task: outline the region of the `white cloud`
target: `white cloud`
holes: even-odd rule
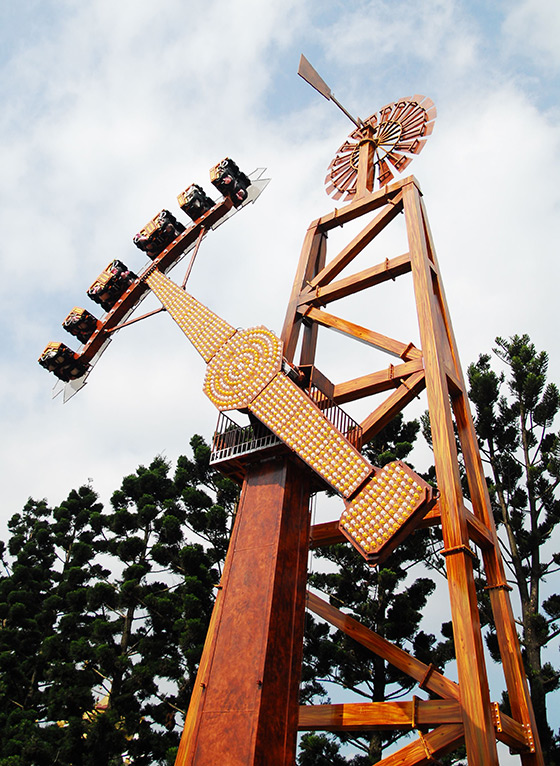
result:
[[[335,23],[323,30],[323,41],[327,58],[346,70],[355,70],[359,67],[368,66],[367,77],[377,82],[397,76],[399,71],[411,73],[409,88],[414,88],[415,75],[419,67],[439,67],[439,77],[457,77],[474,64],[479,43],[477,39],[474,20],[462,3],[451,0],[429,0],[420,4],[411,0],[405,0],[397,3],[384,0],[368,0],[355,5],[337,19]],[[408,69],[414,61],[414,71]]]
[[[458,100],[451,111],[439,120],[446,127],[433,136],[432,159],[437,175],[429,174],[429,186],[424,185],[453,317],[458,326],[463,362],[472,361],[482,348],[480,336],[473,334],[469,319],[475,311],[482,314],[481,328],[488,349],[495,335],[528,331],[539,346],[551,352],[553,373],[560,374],[555,325],[549,313],[555,304],[560,269],[554,244],[560,234],[558,214],[560,199],[555,180],[560,170],[560,126],[539,112],[525,95],[510,86],[473,98]]]
[[[550,72],[550,66],[557,70],[560,65],[560,4],[554,0],[523,0],[508,4],[504,24],[505,41],[513,55],[528,59],[541,70]]]

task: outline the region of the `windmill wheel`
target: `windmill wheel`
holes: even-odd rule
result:
[[[375,175],[381,187],[394,178],[394,171],[402,172],[422,149],[433,128],[437,110],[431,99],[421,95],[417,95],[387,105],[369,117],[364,121],[363,126],[354,130],[338,150],[335,157],[329,166],[329,171],[325,180],[327,193],[337,199],[351,200],[356,193],[360,144],[365,140],[374,144],[373,162]]]

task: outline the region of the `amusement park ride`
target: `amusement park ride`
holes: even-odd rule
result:
[[[351,117],[308,62],[302,56],[299,73],[326,98],[334,101],[356,125],[329,166],[326,191],[344,204],[311,223],[305,237],[281,336],[261,326],[238,331],[183,289],[203,237],[229,215],[256,198],[268,182],[257,175],[245,176],[229,158],[212,168],[211,179],[224,198],[216,204],[195,184],[179,195],[179,204],[194,222],[186,228],[163,210],[133,240],[152,260],[138,277],[119,261],[112,261],[87,292],[107,312],[101,321],[83,309],[75,307],[62,325],[85,345],[77,354],[61,343],[49,344],[38,361],[58,377],[66,399],[80,388],[115,331],[125,326],[141,299],[151,290],[207,363],[204,391],[220,412],[211,458],[216,467],[243,484],[235,525],[177,757],[177,766],[254,765],[288,766],[294,763],[297,730],[359,731],[398,729],[416,733],[412,741],[379,762],[386,766],[430,764],[465,743],[469,766],[497,766],[497,739],[519,754],[523,766],[544,766],[492,512],[445,295],[419,184],[413,175],[394,182],[394,172],[404,170],[432,132],[436,111],[430,99],[416,95],[388,105],[364,121]],[[373,566],[383,561],[404,538],[426,524],[441,524],[457,663],[458,683],[382,638],[305,588],[308,548],[349,541]],[[413,697],[411,701],[298,706],[305,607],[414,679],[427,698]],[[437,482],[433,489],[401,461],[377,469],[359,451],[425,388],[429,409]],[[408,274],[412,277],[421,349],[325,311],[324,306]],[[400,360],[352,380],[332,383],[314,366],[319,326],[332,328]],[[490,697],[473,568],[477,556],[483,561],[511,710],[507,716]],[[409,250],[344,277],[341,272],[400,214],[404,214]],[[340,520],[310,526],[309,501],[312,491],[332,488],[345,502]],[[327,233],[359,218],[367,221],[359,233],[335,255],[327,257]],[[340,405],[388,392],[385,399],[359,425],[340,409]],[[170,280],[165,273],[192,249],[191,262],[181,287]],[[455,430],[458,436],[469,487],[470,508],[461,490]],[[234,410],[248,414],[249,426],[239,427],[223,413]]]

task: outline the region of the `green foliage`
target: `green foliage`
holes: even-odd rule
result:
[[[510,583],[515,589],[521,602],[521,639],[532,698],[546,761],[551,764],[559,761],[557,743],[548,724],[545,696],[559,687],[560,669],[543,660],[542,652],[560,633],[560,594],[552,594],[543,600],[542,584],[559,569],[560,556],[550,544],[560,519],[560,500],[557,493],[560,480],[560,435],[551,428],[560,409],[560,394],[555,384],[547,383],[548,355],[537,351],[527,335],[517,335],[507,340],[497,337],[494,352],[504,368],[499,373],[493,369],[491,355],[483,354],[468,370],[470,387],[469,395],[477,413],[475,423],[482,453],[489,470],[488,484],[496,523],[502,538],[504,555]],[[488,645],[495,659],[500,658],[495,635],[491,632],[488,637]]]
[[[300,743],[298,762],[298,766],[347,766],[348,762],[343,756],[339,754],[339,746],[326,735],[322,734],[308,733],[303,736]]]
[[[233,518],[238,488],[208,466],[209,449],[200,436],[192,438],[193,459],[179,458],[175,476],[170,475],[170,467],[161,456],[126,477],[111,499],[111,508],[104,511],[91,487],[81,487],[56,508],[31,500],[11,520],[9,545],[0,547],[5,574],[0,580],[0,766],[22,765],[123,763],[124,754],[135,764],[165,764],[173,762],[213,603],[214,586]],[[200,527],[211,526],[211,535],[195,540]],[[210,524],[203,517],[208,513],[213,517]]]
[[[381,467],[395,460],[405,460],[412,450],[420,429],[420,424],[417,420],[405,421],[402,412],[396,415],[379,434],[374,437],[364,448],[364,455],[375,465]]]
[[[186,520],[189,526],[208,546],[208,554],[220,570],[226,554],[234,518],[234,512],[238,495],[238,487],[231,481],[216,471],[209,469],[210,449],[201,436],[195,436],[190,440],[194,458],[191,460],[184,456],[178,458],[175,476],[175,484],[179,492],[186,514]]]

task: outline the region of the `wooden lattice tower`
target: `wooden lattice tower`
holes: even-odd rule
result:
[[[114,260],[88,292],[109,303],[102,321],[76,308],[65,322],[76,316],[85,335],[83,348],[77,355],[61,344],[49,344],[39,361],[75,392],[83,385],[93,363],[149,289],[154,293],[207,363],[204,391],[222,413],[234,409],[249,413],[253,442],[233,442],[231,424],[216,433],[213,446],[216,465],[241,480],[242,488],[234,529],[176,761],[177,766],[293,766],[298,730],[321,729],[334,731],[384,729],[416,730],[417,739],[381,761],[386,766],[430,764],[465,742],[469,766],[498,766],[496,739],[518,751],[524,766],[544,766],[474,427],[422,194],[414,176],[393,183],[393,168],[402,171],[422,148],[432,128],[436,110],[428,99],[416,97],[391,104],[357,125],[330,165],[327,191],[348,203],[311,223],[306,234],[281,337],[262,327],[238,331],[195,299],[164,275],[183,253],[194,247],[190,266],[208,229],[249,198],[256,185],[227,158],[215,168],[215,184],[226,196],[222,202],[207,201],[196,186],[194,197],[203,205],[187,229],[163,211],[141,237],[153,262],[138,277]],[[404,537],[424,523],[441,524],[458,671],[458,684],[385,640],[306,589],[308,548],[348,540],[372,563],[381,562]],[[305,606],[414,679],[430,698],[397,703],[383,702],[299,707],[298,694],[302,657]],[[403,463],[377,469],[360,454],[359,446],[377,434],[425,388],[427,394],[437,481],[437,494]],[[324,310],[329,304],[409,274],[412,279],[420,349]],[[318,326],[332,328],[401,360],[352,380],[331,383],[315,367]],[[490,698],[473,571],[474,545],[482,558],[512,714],[505,715]],[[404,214],[409,250],[345,277],[342,273],[400,214]],[[340,520],[310,527],[309,500],[312,491],[329,485],[346,503]],[[342,415],[337,405],[389,392],[386,397],[359,425]],[[361,218],[366,222],[359,234],[335,254],[327,254],[328,232]],[[472,507],[469,511],[462,494],[454,426],[458,434]],[[306,72],[323,95],[336,100],[306,61]],[[108,288],[115,280],[122,295],[117,298]],[[382,188],[373,191],[376,177]]]
[[[523,764],[543,764],[502,561],[463,376],[421,191],[414,176],[372,193],[366,193],[348,205],[315,221],[308,230],[283,331],[286,356],[294,355],[300,327],[304,333],[300,364],[313,364],[318,326],[330,327],[401,358],[403,363],[334,386],[334,399],[341,404],[391,389],[389,396],[362,422],[364,442],[373,437],[425,387],[427,393],[439,496],[437,507],[428,515],[431,522],[441,523],[459,678],[457,686],[402,653],[315,596],[310,596],[309,608],[417,680],[424,689],[446,701],[432,718],[430,703],[348,705],[302,710],[300,723],[304,729],[320,721],[325,729],[372,728],[371,724],[392,726],[397,719],[409,726],[438,726],[398,753],[383,760],[384,765],[426,763],[465,740],[469,764],[497,764],[496,737],[520,753]],[[408,273],[412,275],[421,342],[421,350],[351,323],[324,310],[329,303]],[[513,717],[502,714],[496,702],[490,701],[473,572],[474,544],[479,550],[484,566]],[[352,276],[338,279],[338,275],[400,212],[404,212],[410,252],[386,260]],[[379,211],[349,245],[327,263],[326,238],[329,230],[374,211]],[[468,511],[462,494],[453,421],[457,427],[473,508]],[[339,535],[336,524],[324,524],[311,531],[314,544],[334,542]]]
[[[307,607],[416,680],[432,699],[407,702],[305,706],[300,709],[297,729],[352,730],[383,728],[417,729],[418,738],[381,762],[386,766],[426,764],[465,743],[470,766],[498,764],[497,738],[519,753],[524,766],[543,764],[502,561],[465,386],[421,191],[414,176],[373,191],[375,165],[382,175],[389,167],[379,162],[371,126],[362,124],[364,132],[354,131],[355,145],[344,144],[339,154],[350,169],[337,187],[337,165],[331,166],[331,191],[352,201],[313,222],[307,231],[282,334],[284,358],[293,363],[302,329],[298,369],[314,369],[318,326],[332,328],[400,358],[401,363],[333,386],[332,395],[338,405],[390,390],[388,397],[360,423],[366,443],[425,388],[427,392],[439,499],[422,523],[441,524],[458,669],[458,684],[386,641],[313,594],[307,593]],[[273,458],[258,452],[235,462],[245,475],[236,526],[176,764],[292,764],[294,760],[297,681],[301,659],[306,547],[342,541],[338,521],[308,528],[307,505],[313,474],[286,452]],[[422,348],[399,341],[325,311],[329,303],[411,273]],[[512,714],[506,716],[490,698],[473,569],[476,545],[484,565]],[[401,212],[405,215],[409,252],[395,256],[346,278],[338,276]],[[368,220],[361,232],[332,258],[327,257],[327,232],[362,217]],[[460,482],[454,423],[458,433],[471,496],[472,511],[466,507]]]

